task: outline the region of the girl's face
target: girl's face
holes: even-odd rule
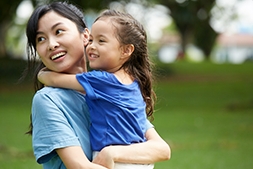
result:
[[[50,11],[40,18],[38,23],[38,27],[36,39],[36,49],[42,61],[47,68],[54,71],[58,72],[73,73],[77,73],[81,72],[86,71],[86,66],[85,51],[84,47],[87,45],[89,33],[87,29],[82,33],[79,32],[75,23],[68,19],[60,15],[53,11]]]
[[[119,42],[116,37],[115,33],[115,29],[112,24],[112,22],[108,19],[103,18],[96,21],[92,26],[91,31],[90,38],[87,48],[86,46],[86,51],[88,56],[90,67],[94,69],[99,69],[104,70],[110,72],[114,72],[118,70],[126,60],[122,59],[122,48]]]

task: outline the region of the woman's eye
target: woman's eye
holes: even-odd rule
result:
[[[37,42],[40,42],[45,40],[45,38],[43,37],[38,37],[37,40]]]
[[[56,34],[59,34],[64,31],[60,29],[58,29],[57,31],[56,29]]]

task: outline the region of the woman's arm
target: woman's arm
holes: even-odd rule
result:
[[[60,157],[67,169],[106,169],[106,168],[100,165],[92,163],[88,160],[83,151],[81,147],[79,146],[71,146],[69,147],[57,149],[56,150],[57,153]]]
[[[121,145],[113,146],[109,146],[104,148],[93,161],[95,163],[105,166],[111,166],[114,162],[135,163],[148,164],[157,162],[162,161],[169,160],[171,156],[171,151],[169,146],[159,135],[154,128],[151,128],[147,130],[146,135],[147,141],[142,143],[133,144],[125,146]]]
[[[66,88],[80,91],[84,91],[84,89],[77,80],[76,77],[77,76],[73,74],[69,74],[59,73],[55,72],[44,69],[41,69],[37,76],[39,81],[47,86],[57,87],[62,88]]]

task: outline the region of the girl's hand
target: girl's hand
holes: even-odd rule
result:
[[[37,75],[37,79],[43,84],[45,84],[45,80],[46,80],[47,73],[52,72],[46,67],[43,68],[39,71]]]

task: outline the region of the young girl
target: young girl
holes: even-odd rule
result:
[[[146,33],[142,25],[130,15],[112,10],[107,10],[100,15],[95,21],[92,27],[89,42],[86,50],[91,68],[96,70],[90,72],[75,75],[58,73],[46,70],[42,70],[38,75],[39,80],[44,84],[50,86],[68,88],[86,92],[86,101],[90,110],[91,120],[91,126],[90,130],[92,151],[98,152],[104,147],[110,145],[127,145],[146,141],[145,136],[145,126],[147,116],[152,117],[154,106],[155,93],[152,88],[152,82],[151,63],[148,56],[147,45],[147,40]],[[116,164],[115,168],[119,167],[138,168],[153,168],[153,165]],[[61,53],[50,57],[53,59],[61,56]]]

